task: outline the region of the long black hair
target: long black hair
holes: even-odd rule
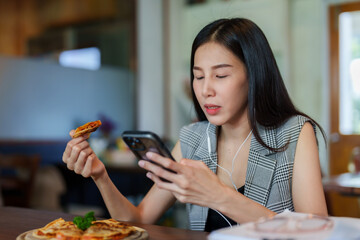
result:
[[[205,26],[198,34],[194,40],[192,47],[191,56],[190,77],[192,96],[195,110],[199,121],[203,121],[207,120],[206,116],[202,110],[195,95],[193,87],[194,73],[193,75],[194,56],[197,49],[202,45],[209,42],[215,42],[222,45],[228,49],[244,63],[247,70],[247,76],[249,88],[248,93],[248,108],[249,122],[255,137],[260,144],[272,151],[282,151],[287,147],[273,148],[265,144],[259,134],[257,127],[257,123],[265,127],[275,128],[294,115],[302,115],[312,120],[319,128],[325,138],[324,132],[320,125],[310,117],[296,109],[290,98],[277,65],[275,58],[268,42],[262,30],[253,22],[247,19],[241,18],[234,18],[230,19],[219,19]]]

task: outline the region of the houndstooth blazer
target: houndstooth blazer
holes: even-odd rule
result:
[[[296,146],[300,132],[305,122],[310,122],[316,132],[315,124],[307,118],[303,116],[293,116],[281,126],[277,128],[268,128],[258,125],[258,130],[261,137],[268,146],[275,148],[281,147],[288,143],[286,150],[282,152],[273,152],[263,146],[257,141],[255,137],[252,137],[250,146],[247,169],[244,195],[273,211],[279,213],[287,209],[294,211],[291,189],[293,166]],[[206,133],[208,122],[204,121],[191,124],[182,128],[180,132],[180,141],[182,154],[183,158],[203,161],[215,174],[218,167],[211,161],[209,156]],[[209,208],[187,203],[187,210],[189,219],[190,229],[203,231],[206,223]],[[209,135],[211,142],[211,157],[213,161],[217,162],[217,153],[216,151],[218,126],[213,125],[209,125]]]

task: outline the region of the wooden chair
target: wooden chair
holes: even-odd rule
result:
[[[2,192],[3,204],[5,206],[30,207],[30,202],[32,195],[34,184],[36,174],[39,166],[40,160],[40,156],[36,155],[10,154],[4,155],[0,154],[0,188]]]

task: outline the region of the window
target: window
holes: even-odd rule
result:
[[[340,109],[339,113],[340,123],[340,132],[345,135],[360,134],[360,11],[355,11],[353,12],[345,12],[340,14],[339,19],[339,51],[340,85]]]
[[[92,47],[88,48],[79,49],[71,50],[67,50],[60,53],[59,58],[59,64],[65,67],[70,67],[86,69],[93,70],[97,70],[100,68],[101,64],[101,57],[100,50],[95,47]]]

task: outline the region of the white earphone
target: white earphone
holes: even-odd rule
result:
[[[251,135],[252,133],[252,129],[250,132],[243,142],[239,147],[232,161],[232,167],[231,172],[221,166],[214,161],[211,156],[212,149],[211,148],[211,141],[209,135],[209,133],[210,121],[207,126],[206,135],[207,133],[207,141],[209,157],[212,162],[218,167],[225,171],[229,176],[232,184],[236,192],[237,190],[238,192],[238,188],[234,182],[232,176],[234,169],[234,162],[238,154],[242,148],[245,143]],[[212,209],[215,211],[221,216],[223,217],[225,221],[229,224],[230,227],[232,227],[231,223],[228,220],[224,215],[215,209]]]

